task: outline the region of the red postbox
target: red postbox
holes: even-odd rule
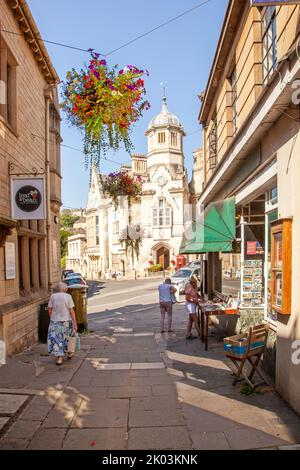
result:
[[[186,257],[182,255],[178,255],[176,259],[176,264],[177,270],[181,269],[182,268],[186,265]]]

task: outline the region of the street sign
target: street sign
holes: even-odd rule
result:
[[[40,220],[45,219],[45,182],[43,178],[11,178],[11,200],[12,218],[19,220]]]

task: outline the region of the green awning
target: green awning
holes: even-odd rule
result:
[[[214,202],[208,205],[201,216],[185,231],[180,248],[180,254],[198,254],[212,252],[233,252],[233,242],[236,238],[236,213],[235,198],[230,198],[220,201]]]

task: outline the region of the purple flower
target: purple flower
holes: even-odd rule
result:
[[[95,50],[93,48],[89,48],[88,51],[89,52],[91,53]]]
[[[106,59],[105,61],[104,59],[100,61],[100,65],[106,66],[107,64]],[[99,58],[99,55],[98,56]]]

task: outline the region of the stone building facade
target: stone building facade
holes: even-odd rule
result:
[[[150,121],[146,134],[148,141],[148,155],[133,154],[131,165],[124,166],[122,170],[141,177],[143,181],[142,195],[133,201],[130,209],[126,198],[120,198],[120,203],[117,209],[102,191],[101,181],[106,176],[98,174],[97,169],[93,169],[86,213],[87,227],[87,242],[88,272],[90,278],[97,278],[105,273],[111,274],[118,272],[123,276],[145,276],[149,267],[149,261],[160,265],[165,269],[170,268],[178,255],[182,236],[185,226],[185,212],[189,206],[189,191],[187,173],[185,168],[183,146],[184,130],[178,118],[168,111],[165,97],[161,112]],[[130,218],[134,224],[139,224],[144,233],[139,259],[126,255],[125,248],[120,242],[120,233],[128,226]]]
[[[37,340],[38,332],[38,317],[41,304],[47,301],[52,286],[60,280],[60,255],[59,212],[61,204],[60,133],[60,116],[58,104],[57,84],[59,80],[39,33],[38,29],[25,0],[0,0],[0,78],[5,94],[0,106],[0,179],[1,185],[0,212],[0,338],[5,342],[8,355],[21,351]],[[12,218],[10,195],[10,175],[24,175],[33,176],[37,173],[41,174],[45,181],[46,193],[46,220],[17,221]],[[6,242],[14,247],[15,257],[12,261],[16,272],[13,279],[7,279]]]
[[[300,370],[295,351],[300,339],[300,252],[299,248],[300,232],[300,188],[299,183],[300,165],[298,156],[300,151],[299,96],[300,62],[299,58],[300,6],[295,4],[286,5],[255,7],[246,0],[230,0],[206,90],[203,96],[199,120],[203,127],[203,135],[205,166],[205,186],[198,203],[204,206],[235,197],[237,238],[240,239],[241,275],[240,293],[241,307],[240,327],[247,329],[257,322],[265,321],[270,324],[271,332],[264,360],[265,366],[274,376],[277,389],[296,411],[300,412]],[[208,253],[208,265],[211,290],[223,288],[219,284],[215,287],[215,279],[219,280],[219,253]]]

